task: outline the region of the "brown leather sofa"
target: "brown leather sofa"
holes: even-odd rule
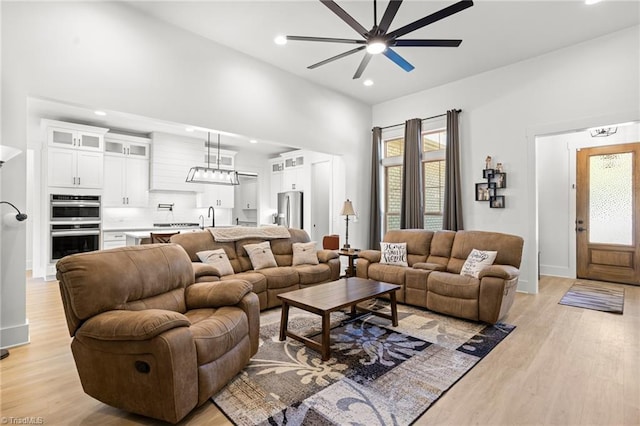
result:
[[[72,337],[71,348],[84,392],[111,406],[176,424],[195,407],[204,403],[245,367],[258,348],[259,324],[259,303],[248,282],[239,279],[213,283],[195,283],[192,265],[184,249],[177,244],[153,244],[71,255],[57,262],[57,273],[69,332]]]
[[[300,265],[292,266],[293,253],[292,244],[298,242],[303,243],[311,241],[305,230],[289,228],[290,238],[269,239],[274,257],[278,266],[259,270],[253,270],[251,262],[244,248],[245,244],[253,244],[260,243],[267,240],[256,238],[246,238],[235,241],[223,242],[215,241],[213,235],[208,231],[183,233],[171,237],[171,242],[181,245],[187,252],[192,262],[197,282],[242,279],[251,283],[253,291],[258,295],[261,310],[282,305],[277,295],[281,293],[294,290],[308,286],[338,280],[340,273],[340,265],[339,256],[336,252],[329,250],[321,250],[317,252],[319,265]],[[221,249],[224,249],[235,272],[233,275],[221,276],[216,268],[201,262],[196,253],[203,251]]]
[[[517,236],[493,232],[477,231],[457,231],[395,230],[387,232],[383,239],[384,242],[397,243],[407,242],[407,267],[383,264],[379,263],[382,254],[376,250],[367,250],[360,252],[356,267],[356,276],[402,285],[402,289],[397,294],[398,302],[424,307],[433,311],[472,320],[494,324],[507,314],[514,300],[519,274],[523,245],[523,238]],[[459,275],[463,265],[473,248],[480,250],[498,251],[493,265],[481,271],[478,278]]]

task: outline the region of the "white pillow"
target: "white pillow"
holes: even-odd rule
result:
[[[277,266],[274,256],[271,249],[269,241],[265,241],[265,242],[257,244],[247,244],[243,246],[248,255],[252,264],[254,270],[257,270]]]
[[[478,278],[480,271],[493,264],[494,261],[497,255],[497,251],[485,251],[473,249],[466,260],[461,270],[460,275],[465,275],[474,277]]]
[[[316,242],[309,242],[305,243],[292,243],[293,255],[292,266],[300,265],[304,264],[315,265],[319,264],[316,249]]]
[[[213,266],[219,271],[221,276],[230,275],[234,274],[234,270],[224,249],[215,249],[217,250],[212,250],[197,252],[196,254],[201,261],[202,262]]]
[[[407,260],[407,256],[406,243],[392,243],[380,242],[381,250],[381,255],[380,264],[386,264],[400,266],[408,266]]]

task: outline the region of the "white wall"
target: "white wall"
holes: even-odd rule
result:
[[[525,242],[519,291],[537,293],[537,256],[538,248],[535,150],[535,136],[617,122],[638,120],[640,116],[640,40],[639,27],[634,27],[610,35],[425,91],[373,106],[373,123],[377,126],[393,125],[414,117],[429,117],[453,108],[461,108],[460,124],[463,212],[465,229],[489,230],[510,233],[522,236]],[[508,175],[508,188],[502,191],[506,198],[506,209],[489,209],[486,203],[474,202],[474,182],[481,182],[484,158],[490,154],[496,162],[502,162]]]
[[[640,142],[640,124],[636,123],[632,125],[618,127],[617,133],[608,137],[592,137],[588,131],[582,131],[536,138],[536,152],[537,176],[539,192],[539,234],[540,274],[576,278],[576,236],[575,231],[576,205],[576,152],[581,148]]]
[[[27,144],[27,99],[29,95],[90,107],[123,112],[248,135],[306,149],[343,153],[353,165],[347,172],[346,178],[359,204],[368,207],[368,181],[359,178],[369,174],[369,163],[357,160],[369,152],[371,113],[370,107],[227,48],[150,18],[122,3],[108,2],[1,2],[2,34],[2,141],[25,151]],[[25,304],[26,232],[24,228],[2,231],[0,270],[2,279],[1,346],[9,346],[26,342],[29,338]],[[20,205],[26,204],[26,156],[22,155],[4,166],[2,172],[2,196]],[[359,229],[354,229],[352,238],[361,244],[367,239]]]

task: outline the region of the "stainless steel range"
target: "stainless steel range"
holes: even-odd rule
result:
[[[72,254],[99,250],[101,246],[100,242],[101,220],[101,209],[100,196],[81,195],[52,194],[50,205],[51,216],[50,221],[50,261],[53,263],[65,256]]]

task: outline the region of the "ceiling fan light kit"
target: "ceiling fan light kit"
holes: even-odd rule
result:
[[[319,0],[323,4],[360,35],[364,39],[353,39],[322,37],[294,36],[286,36],[284,41],[307,41],[352,44],[359,45],[357,47],[306,67],[310,70],[366,49],[365,54],[352,79],[357,79],[361,77],[373,55],[382,54],[408,73],[415,68],[391,47],[458,47],[462,41],[458,39],[400,39],[400,37],[434,23],[473,6],[473,0],[463,0],[404,26],[389,32],[389,28],[403,0],[390,0],[390,1],[379,23],[377,17],[377,0],[373,0],[374,22],[373,26],[369,31],[332,0]]]

